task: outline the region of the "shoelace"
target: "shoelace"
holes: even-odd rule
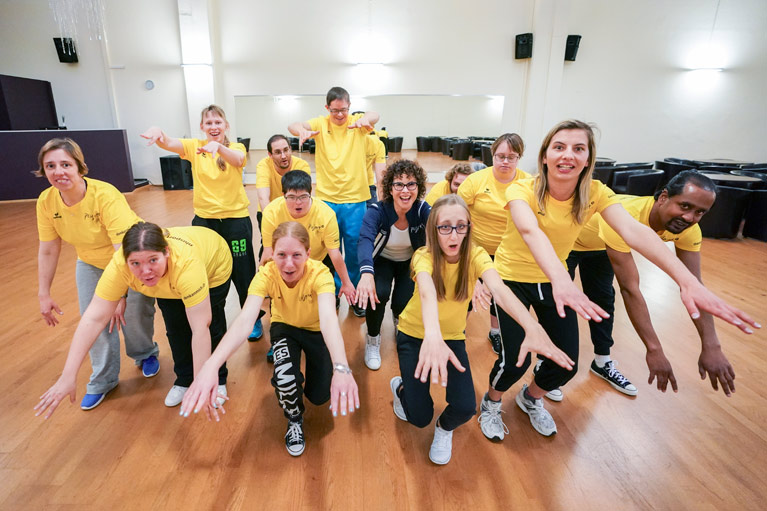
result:
[[[435,434],[433,443],[436,444],[437,449],[445,449],[451,446],[452,435],[450,435],[448,431],[444,433],[439,433]]]
[[[301,424],[296,422],[291,422],[287,432],[288,439],[291,444],[301,443],[303,440],[303,434]]]
[[[610,378],[615,379],[619,385],[623,386],[629,383],[627,379],[623,374],[618,371],[614,361],[610,361],[605,364],[605,367]]]
[[[505,434],[509,434],[509,430],[505,424],[502,420],[501,414],[505,412],[499,408],[497,410],[489,409],[482,410],[478,418],[478,422],[481,424],[485,422],[489,423],[490,426],[495,427],[501,427]]]
[[[380,346],[381,339],[379,334],[379,336],[374,337],[370,337],[367,342],[367,346],[370,347],[376,347]]]

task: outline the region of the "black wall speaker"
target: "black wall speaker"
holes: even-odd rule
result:
[[[564,61],[575,61],[578,50],[581,37],[580,35],[568,35],[566,45]]]
[[[193,189],[193,181],[191,169],[191,163],[187,160],[182,159],[176,155],[160,157],[160,163],[164,190],[172,190]]]
[[[74,42],[72,38],[53,38],[60,63],[78,63],[78,58]]]
[[[526,59],[532,57],[533,37],[533,33],[517,34],[516,36],[515,51],[515,59]]]

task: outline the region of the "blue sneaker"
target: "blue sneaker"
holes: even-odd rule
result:
[[[142,371],[144,377],[149,378],[155,376],[159,372],[160,366],[159,361],[156,356],[153,355],[141,361],[141,365]]]
[[[109,389],[111,390],[104,393],[94,394],[88,393],[84,395],[80,406],[82,410],[90,410],[98,406],[104,399],[107,393],[113,389]]]
[[[255,323],[252,331],[248,338],[248,342],[254,342],[259,340],[263,335],[263,328],[262,323],[260,318]]]
[[[270,348],[267,353],[266,356],[266,358],[268,363],[274,363],[274,351],[273,346],[270,346]]]

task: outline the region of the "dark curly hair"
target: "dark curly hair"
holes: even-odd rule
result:
[[[391,193],[393,184],[395,178],[404,175],[412,175],[417,183],[418,187],[417,199],[422,199],[426,192],[426,187],[427,175],[423,168],[416,162],[411,160],[402,159],[394,162],[388,166],[383,175],[381,186],[383,190],[383,202],[392,202],[393,198]]]

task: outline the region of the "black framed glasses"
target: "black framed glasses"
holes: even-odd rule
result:
[[[461,223],[455,226],[444,224],[446,225],[436,225],[438,231],[440,235],[449,236],[454,229],[457,234],[465,234],[469,231],[470,225],[470,222],[465,224]]]
[[[308,194],[297,195],[285,195],[286,202],[287,201],[292,203],[299,202],[305,202],[307,201],[312,197]]]
[[[392,188],[397,191],[402,191],[406,187],[409,191],[413,191],[417,189],[418,185],[418,183],[414,181],[411,181],[407,183],[397,182],[393,182],[392,184]]]

